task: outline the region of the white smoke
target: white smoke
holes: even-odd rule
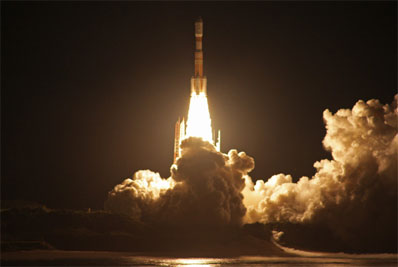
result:
[[[358,101],[352,109],[342,109],[333,114],[327,109],[323,114],[327,132],[323,142],[325,149],[331,152],[333,159],[315,162],[316,174],[312,177],[302,177],[295,183],[290,175],[281,174],[275,175],[265,181],[259,180],[254,184],[248,174],[254,167],[254,160],[243,152],[232,150],[227,154],[220,153],[209,143],[194,137],[184,140],[181,145],[182,155],[171,169],[171,177],[163,180],[158,174],[148,171],[138,171],[132,179],[127,179],[111,191],[105,204],[105,208],[114,212],[126,214],[140,221],[179,225],[186,224],[195,225],[239,225],[243,222],[248,223],[319,223],[331,229],[342,239],[352,240],[381,241],[395,242],[397,218],[397,150],[398,146],[397,123],[397,107],[398,95],[391,105],[382,105],[378,100]]]
[[[361,100],[356,103],[352,110],[342,109],[333,114],[328,110],[324,110],[324,120],[326,125],[327,133],[323,141],[324,147],[332,153],[333,160],[320,160],[313,165],[318,171],[312,178],[302,177],[297,183],[293,183],[290,175],[280,174],[272,176],[267,182],[260,180],[254,185],[250,177],[246,176],[246,186],[243,192],[245,197],[244,203],[248,210],[245,218],[245,222],[277,222],[281,221],[302,222],[311,220],[322,209],[339,207],[343,209],[366,209],[362,205],[369,205],[368,201],[373,201],[375,192],[384,191],[377,197],[386,198],[396,202],[397,170],[397,149],[398,145],[397,126],[397,96],[395,96],[394,104],[390,105],[383,105],[377,100],[370,100],[365,103]]]
[[[378,100],[358,101],[351,110],[347,109],[342,109],[333,114],[329,110],[325,110],[323,115],[327,131],[323,144],[326,149],[331,152],[333,160],[324,159],[313,164],[317,171],[312,178],[302,177],[294,184],[290,175],[280,174],[273,176],[265,182],[260,180],[254,184],[248,175],[245,179],[246,186],[243,192],[245,206],[247,210],[244,221],[249,223],[253,222],[272,223],[315,223],[323,225],[330,229],[342,240],[352,247],[376,248],[382,244],[386,247],[396,247],[397,223],[397,150],[398,146],[397,123],[397,103],[397,94],[392,105],[382,105]]]
[[[153,206],[157,204],[155,202],[166,190],[173,188],[176,184],[174,180],[170,178],[166,179],[162,179],[158,173],[151,172],[150,170],[140,170],[135,173],[132,179],[128,178],[124,180],[121,184],[116,185],[113,190],[109,192],[108,199],[105,203],[105,209],[121,214],[125,214],[137,220],[149,213],[153,210]]]

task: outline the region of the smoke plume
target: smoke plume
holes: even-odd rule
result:
[[[228,155],[218,152],[213,145],[199,138],[191,137],[181,143],[182,153],[176,164],[171,167],[171,177],[167,179],[160,178],[159,174],[148,171],[138,171],[132,179],[126,179],[123,183],[118,185],[111,191],[105,204],[105,208],[112,211],[125,214],[144,222],[150,222],[165,223],[175,225],[183,224],[198,225],[240,225],[246,210],[243,204],[243,197],[241,193],[245,185],[243,177],[254,168],[254,160],[243,152],[239,153],[235,150],[231,150]]]
[[[342,109],[333,114],[328,110],[324,111],[323,116],[327,131],[323,144],[326,150],[331,152],[333,160],[324,159],[313,164],[317,171],[312,178],[304,177],[300,178],[297,183],[293,183],[291,175],[279,174],[273,176],[265,182],[259,179],[254,185],[249,176],[245,177],[244,201],[247,211],[245,218],[245,222],[253,222],[272,223],[279,222],[302,223],[320,223],[333,230],[335,234],[353,246],[364,245],[357,243],[387,242],[392,243],[396,242],[397,230],[397,152],[398,145],[397,124],[397,101],[397,94],[392,105],[382,105],[378,100],[358,101],[351,110],[347,109]]]
[[[331,230],[336,237],[353,247],[358,246],[372,247],[380,241],[396,247],[397,226],[397,150],[398,146],[397,123],[397,106],[398,96],[396,95],[392,105],[382,105],[378,100],[358,101],[352,109],[342,109],[333,114],[328,110],[324,111],[323,116],[327,131],[323,144],[326,150],[331,152],[332,160],[325,159],[314,163],[317,172],[311,177],[302,177],[295,183],[290,175],[282,174],[274,175],[266,181],[260,180],[254,183],[248,174],[254,167],[254,160],[243,152],[231,150],[227,155],[217,151],[213,145],[199,138],[190,137],[181,143],[182,155],[171,168],[171,178],[165,179],[150,171],[138,171],[132,179],[127,179],[111,191],[105,204],[105,208],[114,212],[125,214],[143,222],[154,222],[172,225],[209,225],[224,226],[258,222],[266,224],[284,223],[307,225],[316,224]]]

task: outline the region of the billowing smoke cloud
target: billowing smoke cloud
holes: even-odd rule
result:
[[[151,172],[150,170],[140,170],[134,174],[133,179],[127,178],[120,184],[115,186],[115,187],[109,194],[108,199],[105,203],[105,209],[110,210],[116,213],[127,215],[139,221],[143,218],[147,217],[157,204],[157,200],[159,199],[160,195],[165,193],[169,189],[174,188],[175,184],[174,180],[170,178],[166,179],[162,179],[158,173]]]
[[[397,124],[397,101],[397,94],[392,105],[382,105],[378,100],[358,101],[351,110],[347,109],[342,109],[333,114],[329,110],[325,110],[323,115],[327,131],[323,144],[326,149],[331,152],[333,159],[316,162],[313,166],[318,170],[312,178],[304,177],[300,178],[297,183],[293,183],[291,175],[279,174],[273,176],[266,182],[259,180],[254,185],[250,177],[246,176],[246,186],[243,192],[245,197],[244,203],[248,210],[245,217],[245,222],[260,222],[264,223],[281,222],[304,223],[321,223],[326,225],[330,228],[341,238],[349,242],[356,240],[365,241],[396,242],[397,230],[397,152],[398,145]]]
[[[183,141],[181,145],[182,155],[171,169],[171,177],[166,180],[161,178],[159,174],[148,171],[138,171],[132,179],[126,179],[123,183],[118,185],[111,191],[105,204],[105,208],[112,211],[125,214],[144,222],[152,222],[172,224],[209,225],[240,225],[246,210],[243,204],[243,197],[241,193],[245,185],[243,177],[254,168],[254,160],[243,152],[239,153],[235,150],[231,150],[227,155],[216,151],[213,145],[198,138],[192,137]]]
[[[127,179],[111,191],[105,204],[106,209],[116,212],[126,214],[140,221],[176,225],[236,225],[258,222],[267,224],[284,223],[322,225],[332,230],[334,234],[355,248],[361,242],[367,247],[369,243],[384,242],[396,247],[397,226],[397,150],[398,146],[397,125],[397,95],[394,101],[391,105],[382,105],[378,100],[358,101],[352,109],[342,109],[333,114],[329,110],[325,110],[323,115],[327,131],[323,144],[326,149],[331,152],[333,159],[317,161],[314,165],[317,171],[313,177],[302,177],[295,183],[290,175],[280,174],[272,176],[266,182],[259,180],[254,184],[248,174],[254,167],[254,160],[243,152],[232,150],[227,154],[220,153],[209,143],[197,138],[190,138],[182,141],[182,155],[171,169],[171,177],[163,180],[158,174],[148,171],[138,171],[132,179]]]

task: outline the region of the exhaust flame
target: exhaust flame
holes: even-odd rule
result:
[[[206,141],[207,141],[213,144],[214,143],[212,133],[211,120],[208,106],[207,95],[203,92],[198,93],[192,92],[190,100],[188,115],[186,134],[185,138],[192,137],[199,137]]]

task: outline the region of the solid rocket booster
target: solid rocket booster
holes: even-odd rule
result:
[[[203,74],[203,52],[202,48],[203,32],[203,20],[200,18],[195,21],[195,46],[196,48],[194,53],[195,59],[195,68],[194,75],[191,79],[191,94],[196,93],[194,94],[198,94],[202,93],[206,94],[206,78]]]

